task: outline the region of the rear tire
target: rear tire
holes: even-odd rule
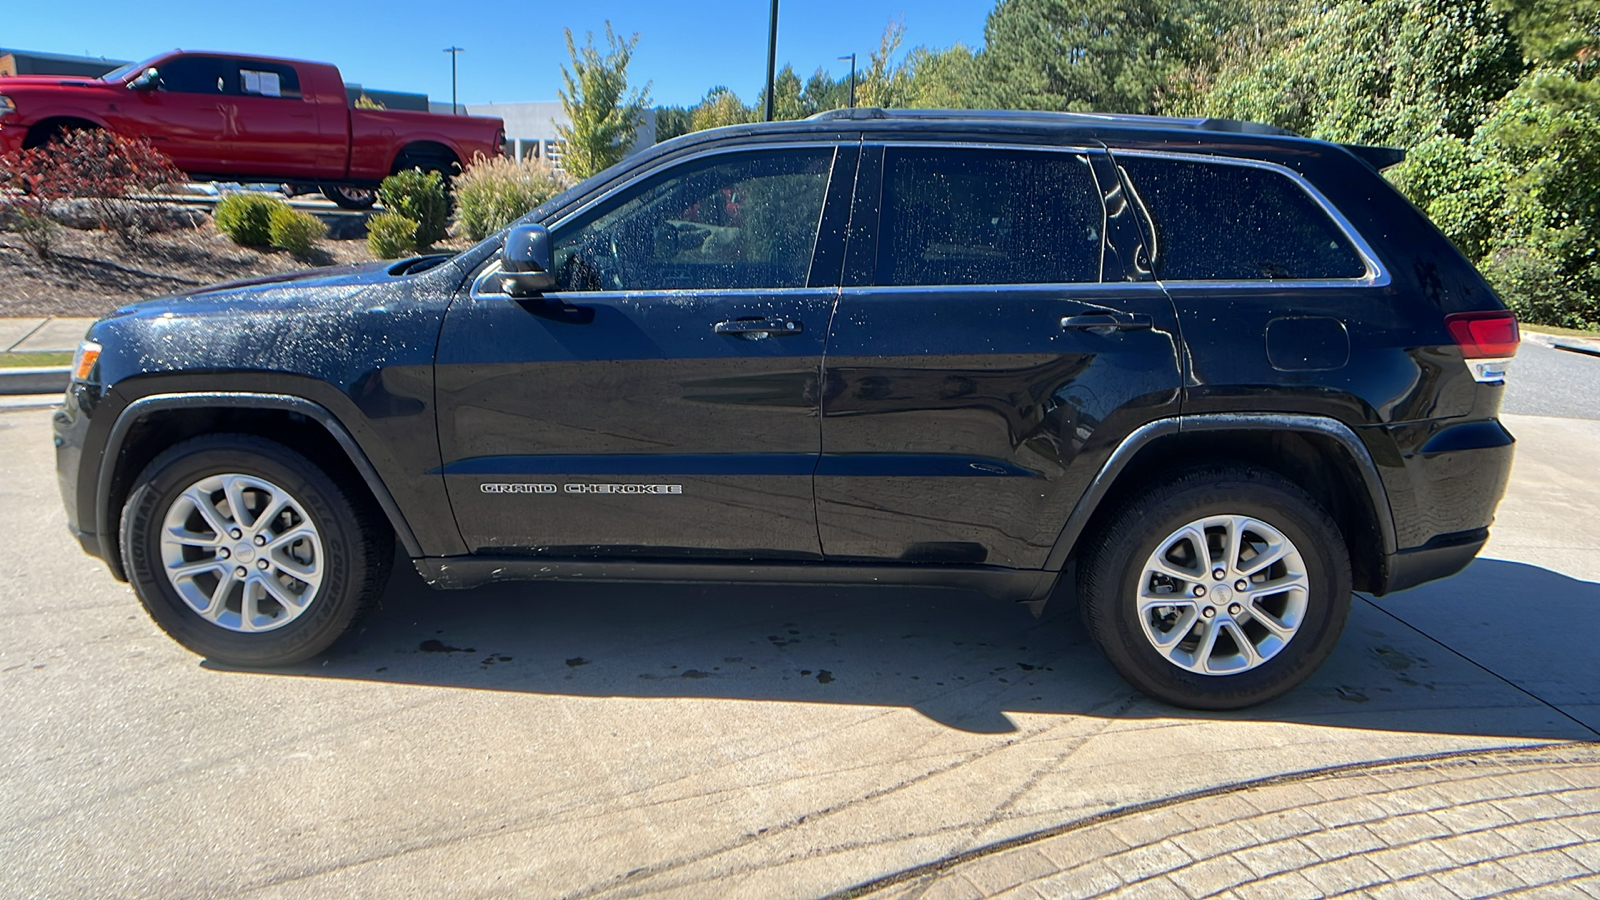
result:
[[[168,449],[153,460],[138,477],[121,513],[121,554],[131,585],[154,621],[183,646],[216,662],[249,668],[291,665],[317,655],[332,645],[381,594],[393,563],[393,532],[368,496],[348,491],[306,457],[280,444],[250,435],[224,434],[195,438]]]
[[[331,201],[341,208],[352,210],[361,210],[371,208],[375,203],[377,198],[376,191],[370,189],[336,185],[320,185],[320,190],[324,197]]]
[[[1249,707],[1283,695],[1307,679],[1334,649],[1349,612],[1351,578],[1348,551],[1337,525],[1307,492],[1273,472],[1236,464],[1211,464],[1189,469],[1132,497],[1116,510],[1088,546],[1079,566],[1080,612],[1088,629],[1118,673],[1147,696],[1178,706],[1209,711]]]

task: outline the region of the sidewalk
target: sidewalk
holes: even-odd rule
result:
[[[1600,897],[1600,744],[1582,743],[1553,747],[1457,753],[1425,761],[1341,767],[1323,774],[1292,775],[1151,803],[1066,824],[915,869],[835,896],[906,900],[965,900],[969,898],[1207,897],[1272,898],[1355,896],[1460,898],[1498,896]]]
[[[49,352],[74,352],[91,324],[96,320],[92,318],[60,317],[29,317],[25,318],[0,318],[0,353]]]

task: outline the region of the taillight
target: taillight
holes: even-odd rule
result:
[[[1445,324],[1461,351],[1476,380],[1483,382],[1504,381],[1506,364],[1516,353],[1520,340],[1518,324],[1514,314],[1508,311],[1490,311],[1454,313],[1446,316]]]

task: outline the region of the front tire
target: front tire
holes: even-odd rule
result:
[[[154,621],[183,646],[216,662],[245,667],[283,666],[303,661],[330,647],[381,593],[392,563],[393,536],[388,524],[365,495],[353,495],[309,459],[281,444],[250,435],[211,435],[185,441],[160,454],[140,474],[124,506],[121,523],[121,554],[132,587]]]
[[[1111,663],[1124,678],[1149,697],[1181,707],[1209,710],[1239,709],[1278,697],[1302,683],[1332,652],[1348,615],[1351,586],[1349,554],[1338,526],[1305,490],[1270,471],[1236,464],[1213,464],[1189,469],[1132,497],[1114,512],[1081,559],[1079,583],[1083,621]]]

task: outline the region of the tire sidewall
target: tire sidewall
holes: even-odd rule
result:
[[[1088,598],[1101,606],[1096,636],[1109,659],[1122,675],[1144,693],[1188,708],[1229,709],[1252,705],[1280,696],[1304,681],[1330,654],[1342,631],[1349,608],[1350,574],[1347,551],[1337,528],[1304,493],[1253,479],[1233,479],[1199,483],[1127,508],[1112,529],[1119,539],[1108,545],[1099,562],[1111,574],[1096,586],[1112,595]],[[1167,659],[1151,644],[1140,623],[1136,600],[1146,561],[1163,540],[1188,523],[1217,515],[1243,515],[1257,519],[1287,535],[1305,563],[1310,586],[1304,620],[1295,635],[1275,656],[1250,671],[1227,675],[1205,675],[1184,670]]]
[[[352,556],[363,552],[348,501],[332,481],[306,458],[262,441],[202,440],[175,447],[156,459],[145,471],[125,505],[122,519],[121,552],[131,585],[154,620],[178,642],[209,659],[230,664],[257,666],[289,665],[313,656],[345,630],[359,607],[359,588],[351,579],[364,568]],[[206,476],[232,472],[262,478],[285,490],[312,521],[321,538],[324,576],[309,607],[292,622],[267,632],[237,633],[205,620],[180,597],[167,577],[159,539],[169,508],[182,492]]]

